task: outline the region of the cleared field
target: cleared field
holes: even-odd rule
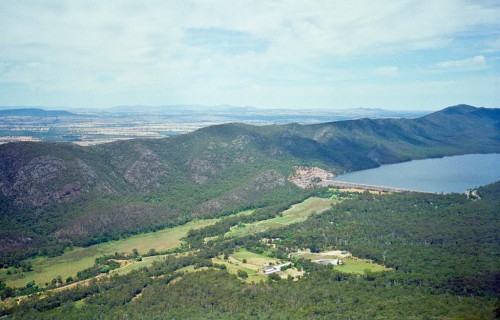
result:
[[[208,267],[202,267],[195,269],[193,265],[191,265],[177,270],[177,272],[196,272],[211,269]]]
[[[268,277],[263,274],[264,265],[271,264],[278,264],[281,262],[275,258],[271,258],[264,255],[251,252],[244,249],[235,252],[226,260],[221,256],[211,259],[215,263],[226,265],[227,269],[230,273],[237,274],[238,270],[242,270],[247,271],[248,277],[245,281],[249,283],[253,282],[266,281]],[[283,278],[287,278],[288,275],[294,276],[304,274],[295,269],[291,268],[279,274]],[[247,260],[244,264],[243,259]]]
[[[245,225],[245,227],[237,227],[239,226],[232,227],[230,231],[225,235],[228,237],[239,237],[264,231],[269,229],[288,225],[294,223],[305,221],[311,214],[323,212],[331,207],[336,201],[332,199],[319,198],[315,197],[312,197],[300,203],[292,206],[290,209],[284,211],[281,217],[278,217],[249,224]]]
[[[136,261],[132,259],[130,260],[131,262],[122,267],[119,268],[111,271],[110,274],[112,274],[116,273],[120,275],[123,275],[128,273],[134,270],[137,270],[152,265],[154,261],[164,260],[163,259],[168,255],[159,255],[157,256],[143,257],[143,261]]]
[[[353,258],[348,259],[344,260],[344,264],[339,266],[335,266],[335,269],[345,273],[349,273],[364,274],[365,270],[369,270],[372,272],[388,271],[392,269],[386,267],[382,265],[376,264],[372,262]]]
[[[267,278],[263,274],[256,270],[256,266],[249,264],[245,264],[237,262],[233,259],[231,257],[227,260],[222,259],[222,257],[218,257],[211,260],[215,263],[222,264],[226,265],[227,269],[230,273],[237,274],[238,270],[242,270],[248,273],[248,278],[244,280],[249,283],[254,282],[258,282]]]
[[[368,260],[352,257],[351,252],[343,255],[338,250],[338,254],[330,254],[336,251],[328,251],[330,252],[312,253],[296,253],[291,255],[295,257],[307,259],[311,260],[324,259],[341,259],[343,264],[333,266],[336,270],[347,273],[364,274],[365,270],[368,270],[372,272],[376,272],[387,271],[391,270],[391,269]]]
[[[243,262],[243,259],[246,259],[248,264],[251,264],[257,266],[260,270],[265,264],[274,263],[279,263],[279,260],[265,256],[266,255],[251,252],[243,248],[238,251],[234,252],[231,256],[236,260],[239,262]]]
[[[153,248],[158,251],[176,248],[181,244],[181,238],[185,236],[189,230],[201,228],[215,223],[220,219],[206,219],[190,222],[181,226],[166,229],[151,233],[143,234],[120,240],[103,243],[84,248],[76,247],[60,256],[48,258],[49,257],[39,257],[32,260],[33,271],[7,276],[6,281],[7,285],[13,287],[21,287],[25,286],[27,282],[34,280],[37,284],[43,284],[50,281],[60,275],[64,279],[70,276],[76,276],[77,272],[93,265],[96,258],[117,252],[131,252],[135,247],[140,253],[144,253]],[[149,259],[145,259],[144,263],[149,262]]]
[[[1,270],[1,277],[5,280],[7,285],[13,287],[24,287],[30,280],[42,285],[61,275],[63,280],[70,276],[75,277],[78,271],[93,266],[95,259],[101,256],[124,252],[128,253],[135,249],[144,254],[151,249],[161,251],[175,248],[181,245],[181,240],[189,230],[202,228],[216,223],[219,219],[204,219],[190,222],[181,226],[165,229],[152,233],[141,234],[124,239],[99,244],[84,248],[76,247],[57,257],[39,257],[32,260],[33,271],[10,275],[6,275],[6,270]],[[326,210],[337,201],[336,200],[312,197],[298,204],[283,212],[283,216],[246,225],[245,227],[234,227],[225,236],[236,237],[259,232],[269,229],[303,221],[312,214]],[[115,271],[121,274],[150,265],[156,257],[145,257],[143,261],[125,266]],[[237,213],[237,215],[250,214],[252,210]],[[262,279],[262,275],[256,275],[253,280]],[[261,269],[264,263],[260,260],[258,265]],[[249,264],[247,270],[256,270]],[[236,254],[246,254],[241,252]]]

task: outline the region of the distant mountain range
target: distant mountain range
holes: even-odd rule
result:
[[[20,108],[18,109],[10,109],[0,110],[0,117],[11,116],[20,116],[43,117],[53,117],[74,116],[78,116],[78,114],[67,111],[61,110],[46,110],[38,108]]]
[[[140,105],[136,106],[118,106],[107,109],[105,111],[124,113],[161,113],[180,112],[193,112],[203,114],[227,114],[235,116],[254,116],[258,115],[263,116],[303,116],[310,115],[335,117],[337,119],[350,119],[362,117],[380,118],[381,117],[405,117],[412,118],[421,116],[430,113],[427,111],[418,110],[408,111],[395,111],[376,108],[362,108],[346,109],[324,108],[304,108],[300,109],[274,108],[258,108],[250,106],[242,106],[220,105],[215,106],[199,105],[175,105],[153,106],[145,106]]]
[[[286,180],[296,165],[317,166],[335,172],[359,170],[408,160],[471,153],[500,152],[500,110],[458,105],[415,119],[363,119],[308,125],[293,124],[265,126],[254,126],[236,123],[213,126],[170,138],[149,140],[141,139],[122,141],[89,147],[81,147],[73,144],[41,143],[8,143],[0,146],[0,261],[11,261],[41,250],[57,250],[70,244],[88,244],[129,234],[151,230],[196,218],[209,217],[242,209],[261,206],[287,194],[299,194],[300,189]]]
[[[227,115],[238,118],[280,117],[300,119],[309,116],[329,117],[336,120],[353,119],[365,117],[374,118],[390,117],[401,118],[414,118],[422,116],[429,113],[428,111],[419,111],[415,110],[409,111],[397,110],[395,111],[376,108],[335,109],[307,108],[302,109],[270,108],[257,108],[249,106],[242,106],[220,105],[216,106],[196,105],[175,105],[153,106],[133,105],[135,106],[119,106],[101,109],[94,108],[76,109],[71,111],[56,110],[40,107],[10,107],[0,106],[0,116],[34,116],[43,117],[66,116],[75,116],[81,114],[133,114],[169,114],[173,113],[180,114]]]

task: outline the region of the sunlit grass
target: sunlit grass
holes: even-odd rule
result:
[[[75,277],[78,271],[88,268],[94,265],[95,259],[104,255],[110,255],[116,252],[120,253],[124,252],[129,253],[135,248],[141,253],[145,253],[151,249],[158,251],[162,251],[175,248],[181,245],[181,239],[186,236],[189,230],[193,229],[197,229],[214,224],[220,219],[205,219],[190,222],[184,225],[165,229],[155,232],[142,234],[115,241],[111,241],[83,248],[81,247],[76,247],[60,256],[54,257],[39,257],[32,260],[33,271],[7,276],[6,281],[6,285],[14,287],[21,287],[25,286],[27,282],[34,280],[37,284],[44,284],[59,276],[65,279],[70,276]],[[150,259],[144,259],[143,265],[146,266]],[[141,264],[137,263],[136,268],[140,268]]]
[[[318,198],[316,197],[312,197],[300,203],[296,204],[289,209],[284,211],[281,216],[266,220],[260,221],[254,223],[246,224],[245,227],[240,227],[236,226],[231,228],[231,230],[225,235],[229,237],[240,237],[256,233],[265,231],[269,229],[288,225],[299,222],[305,221],[311,214],[323,212],[331,207],[336,201],[332,199]]]
[[[162,251],[175,248],[182,244],[182,238],[186,236],[189,230],[202,228],[216,223],[219,219],[204,219],[190,222],[184,225],[165,229],[156,232],[142,234],[115,241],[111,241],[87,247],[76,247],[57,257],[39,257],[32,260],[33,271],[5,276],[7,286],[15,287],[24,287],[30,280],[42,285],[61,275],[63,280],[70,276],[75,277],[78,271],[94,266],[95,259],[104,255],[111,255],[115,253],[131,253],[132,249],[136,249],[143,255],[151,249]],[[234,227],[225,235],[234,236],[242,236],[263,231],[268,229],[303,221],[316,212],[321,212],[328,209],[336,200],[312,197],[284,211],[282,216],[246,225],[245,227]],[[158,257],[146,257],[140,262],[134,262],[114,271],[120,274],[124,274],[136,269],[151,265]],[[253,253],[246,251],[239,251],[233,258],[237,259],[243,255],[254,255],[246,260],[254,262],[253,266],[262,266],[269,259],[263,255],[258,258]],[[236,214],[251,214],[253,210],[246,210]],[[251,265],[248,270],[256,270]],[[263,279],[258,274],[258,280]]]
[[[391,269],[381,265],[365,260],[361,260],[349,258],[344,260],[344,264],[333,267],[337,270],[342,272],[349,273],[364,274],[366,269],[372,272],[390,271]]]

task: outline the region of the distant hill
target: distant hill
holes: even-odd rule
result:
[[[20,109],[10,109],[0,110],[0,117],[11,116],[25,116],[48,117],[53,117],[74,116],[78,116],[78,114],[66,111],[60,110],[46,110],[38,108],[22,108]]]
[[[129,140],[83,148],[72,144],[40,143],[11,143],[0,146],[0,261],[14,261],[20,257],[43,250],[49,253],[71,244],[89,244],[139,232],[153,230],[199,217],[207,217],[270,204],[278,199],[303,192],[287,180],[294,165],[317,166],[337,173],[375,167],[384,164],[417,159],[472,153],[500,152],[500,109],[487,109],[461,105],[448,108],[417,119],[362,119],[310,125],[289,124],[260,127],[235,123],[208,127],[186,134],[158,140]]]
[[[378,118],[404,118],[414,118],[419,117],[428,113],[427,111],[395,111],[382,109],[368,108],[340,109],[328,109],[324,108],[313,109],[309,108],[305,109],[257,108],[249,106],[242,106],[220,105],[216,106],[198,105],[175,105],[153,106],[137,106],[118,106],[107,109],[112,113],[165,114],[173,113],[188,114],[186,113],[194,114],[228,116],[243,121],[246,119],[292,119],[296,118],[298,122],[308,117],[328,117],[335,120],[355,119],[363,117]]]

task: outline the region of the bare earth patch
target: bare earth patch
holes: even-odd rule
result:
[[[359,193],[363,193],[368,192],[371,194],[381,195],[382,194],[389,194],[393,192],[387,191],[381,191],[371,190],[356,188],[343,188],[339,190],[343,192]]]
[[[316,167],[310,167],[294,166],[295,173],[291,176],[290,176],[288,180],[293,183],[300,187],[305,188],[322,185],[325,181],[331,178],[335,177],[335,174],[320,168]]]

